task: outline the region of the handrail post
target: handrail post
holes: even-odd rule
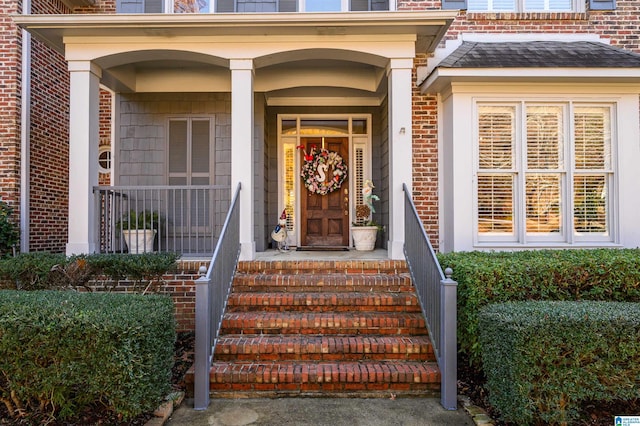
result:
[[[211,334],[210,291],[210,286],[211,280],[204,275],[195,281],[196,293],[195,344],[194,375],[194,410],[206,410],[210,402],[209,392],[210,380],[209,375],[211,351]]]
[[[457,410],[457,317],[457,282],[451,279],[453,272],[451,268],[447,268],[444,273],[446,278],[440,281],[441,293],[441,349],[441,405],[448,410]]]

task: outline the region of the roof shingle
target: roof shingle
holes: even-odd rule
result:
[[[465,42],[441,62],[437,67],[458,68],[525,68],[538,67],[619,68],[640,67],[640,55],[626,50],[601,43],[588,41],[561,42],[557,41],[530,41],[528,42]]]

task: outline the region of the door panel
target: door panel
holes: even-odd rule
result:
[[[309,192],[302,182],[300,186],[302,192],[301,197],[301,246],[325,247],[334,246],[347,246],[349,235],[348,195],[349,181],[349,170],[347,170],[347,177],[339,188],[325,195],[321,195]],[[345,164],[348,164],[348,138],[340,137],[315,137],[313,138],[302,138],[301,142],[307,152],[311,152],[313,145],[318,151],[323,147],[329,151],[337,152],[342,158]],[[331,176],[331,169],[326,176]]]

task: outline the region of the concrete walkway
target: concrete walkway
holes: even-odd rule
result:
[[[194,411],[190,403],[185,401],[176,410],[166,424],[172,426],[242,426],[246,425],[267,426],[387,426],[439,426],[443,425],[462,426],[476,424],[461,407],[456,411],[448,411],[442,408],[438,399],[428,398],[367,399],[347,398],[282,398],[278,399],[213,399],[208,409],[204,411]]]

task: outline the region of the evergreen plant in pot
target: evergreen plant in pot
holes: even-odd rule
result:
[[[375,212],[373,205],[373,200],[379,200],[378,196],[372,194],[373,184],[370,180],[364,182],[363,193],[363,200],[364,204],[356,205],[356,221],[352,223],[351,231],[355,249],[359,251],[369,251],[374,249],[377,237],[377,233],[381,228],[371,220],[371,214]]]
[[[138,211],[132,208],[129,212],[124,214],[117,224],[117,228],[122,231],[123,237],[128,249],[129,253],[136,254],[148,252],[152,252],[154,247],[154,240],[158,230],[162,225],[163,220],[157,212],[148,210]]]

